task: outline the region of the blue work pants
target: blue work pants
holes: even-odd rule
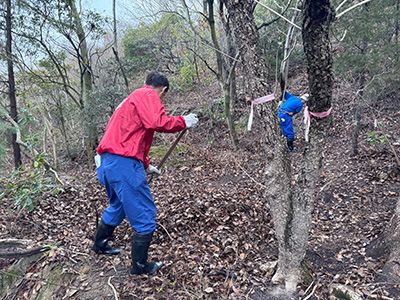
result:
[[[156,215],[156,208],[147,181],[143,164],[140,160],[130,157],[125,157],[109,153],[103,153],[101,156],[101,165],[98,169],[98,175],[100,182],[104,183],[109,200],[109,207],[104,210],[103,215],[103,220],[107,225],[114,226],[118,226],[126,216],[131,225],[137,233],[143,234],[147,234],[155,231],[156,227],[155,219]]]
[[[293,139],[295,138],[293,126],[292,117],[288,113],[284,113],[278,112],[279,119],[283,134],[287,139]]]

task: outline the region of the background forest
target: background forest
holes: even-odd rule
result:
[[[71,0],[7,0],[1,4],[0,101],[0,152],[1,176],[0,259],[1,273],[0,296],[8,299],[200,299],[285,299],[270,292],[277,288],[271,282],[279,252],[268,198],[264,195],[269,189],[265,174],[262,112],[256,112],[251,131],[247,125],[253,92],[249,83],[248,63],[236,35],[229,9],[231,1],[112,1],[113,11],[106,14],[86,7],[83,2]],[[312,222],[305,261],[307,266],[298,285],[296,299],[400,299],[399,221],[394,212],[399,211],[399,137],[400,95],[399,56],[400,0],[329,1],[333,16],[329,30],[334,76],[332,96],[333,120],[328,136],[315,190]],[[152,255],[166,262],[161,273],[150,278],[133,278],[128,275],[131,228],[127,222],[117,230],[114,242],[126,250],[119,258],[99,257],[89,251],[101,212],[108,202],[102,186],[97,182],[94,161],[95,149],[115,108],[133,90],[142,86],[147,73],[153,70],[164,71],[172,85],[164,104],[169,115],[199,114],[200,122],[196,128],[189,131],[170,157],[161,178],[150,185],[158,208],[158,238],[152,246]],[[262,52],[267,82],[263,96],[272,93],[278,98],[284,88],[297,96],[309,91],[309,68],[303,46],[302,25],[304,0],[246,1],[250,4]],[[300,177],[302,153],[306,146],[302,116],[295,118],[296,146],[300,151],[289,156],[293,182]],[[159,162],[176,137],[156,133],[150,154],[152,161]]]

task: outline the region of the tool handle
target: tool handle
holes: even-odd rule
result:
[[[163,158],[160,162],[157,167],[160,171],[161,169],[161,168],[167,159],[174,149],[185,133],[186,133],[187,129],[185,127],[185,129],[181,131],[177,138],[171,146]],[[148,181],[149,184],[152,181],[153,177],[154,176],[151,176]]]

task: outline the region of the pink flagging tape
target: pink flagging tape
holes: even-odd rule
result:
[[[251,127],[253,122],[254,112],[254,107],[253,109],[254,104],[258,104],[268,102],[274,100],[275,98],[274,94],[270,94],[256,99],[251,102],[251,109],[249,117],[248,125],[247,127],[248,131],[251,131]]]
[[[319,118],[327,117],[331,113],[332,107],[327,111],[325,112],[315,113],[311,112],[308,110],[308,106],[306,106],[304,110],[304,115],[305,131],[305,139],[307,143],[309,141],[308,136],[310,125],[310,115],[312,115]]]

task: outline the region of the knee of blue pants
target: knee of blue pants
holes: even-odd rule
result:
[[[105,224],[112,226],[117,226],[122,223],[126,215],[125,214],[123,207],[121,209],[117,209],[114,207],[110,206],[103,211],[103,220]]]

